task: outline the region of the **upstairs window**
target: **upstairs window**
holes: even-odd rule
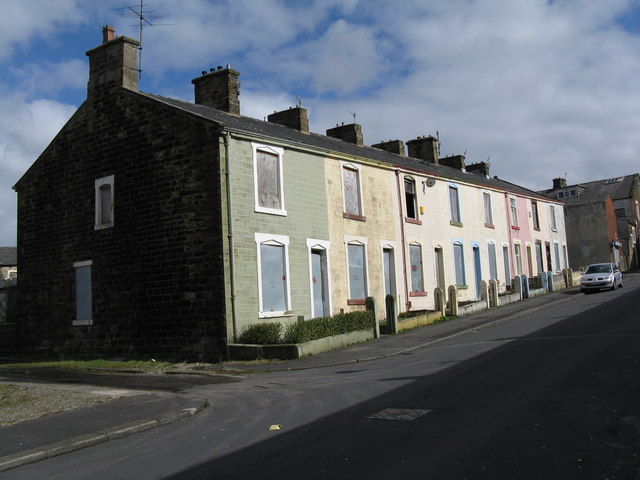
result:
[[[461,225],[461,220],[459,199],[458,190],[457,186],[449,185],[449,192],[450,214],[450,220],[452,224]]]
[[[342,170],[343,182],[344,209],[345,217],[361,220],[364,220],[361,199],[360,177],[358,169],[352,166],[343,166]]]
[[[557,231],[557,226],[555,214],[555,210],[553,205],[550,205],[550,216],[551,228],[553,231]]]
[[[511,223],[512,227],[519,227],[518,218],[516,200],[515,198],[510,198]]]
[[[114,175],[108,176],[95,180],[95,230],[112,227],[114,223],[114,204],[113,200],[114,194]]]
[[[537,202],[532,200],[531,204],[532,210],[532,214],[533,226],[534,230],[540,230],[539,219]]]
[[[491,198],[490,194],[485,192],[484,194],[483,192],[484,211],[485,219],[485,226],[493,226],[493,224]]]
[[[410,178],[405,178],[404,182],[405,192],[406,216],[409,219],[418,220],[417,203],[417,199],[415,181]]]
[[[252,144],[253,148],[255,211],[257,212],[274,214],[279,215],[286,215],[284,202],[283,183],[283,167],[282,163],[283,149],[266,145]]]

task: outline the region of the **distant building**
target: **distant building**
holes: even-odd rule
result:
[[[639,247],[640,233],[638,227],[640,220],[639,202],[640,198],[640,179],[638,173],[629,175],[568,186],[564,178],[553,179],[553,188],[540,192],[556,198],[564,203],[566,216],[567,238],[570,262],[574,267],[585,266],[591,263],[611,261],[619,265],[622,270],[630,270],[639,268]]]
[[[17,247],[0,247],[0,280],[9,280],[17,277]]]

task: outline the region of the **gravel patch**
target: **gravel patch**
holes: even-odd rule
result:
[[[54,414],[73,409],[86,407],[107,401],[114,397],[111,397],[86,391],[56,390],[56,389],[8,384],[2,384],[0,388],[0,427],[38,418],[48,415]]]

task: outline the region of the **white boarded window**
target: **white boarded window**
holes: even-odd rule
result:
[[[511,223],[512,226],[517,226],[519,225],[518,220],[517,208],[516,199],[514,198],[510,198]]]
[[[114,175],[108,176],[95,180],[95,230],[112,227],[114,223]]]
[[[552,205],[550,205],[550,215],[551,229],[554,231],[558,230],[557,229],[557,224],[556,219],[554,206]]]
[[[511,281],[510,258],[510,257],[508,245],[503,245],[503,261],[505,273],[505,283],[510,285]]]
[[[486,225],[493,225],[492,211],[491,198],[490,194],[485,192],[483,195],[484,206],[485,222]]]
[[[349,284],[349,300],[362,301],[363,303],[366,298],[367,289],[366,272],[366,258],[365,245],[358,242],[352,242],[347,245]]]
[[[256,234],[255,237],[258,249],[258,267],[260,310],[260,317],[280,316],[289,313],[290,305],[288,265],[288,237],[277,235]]]
[[[490,272],[490,278],[496,280],[498,279],[497,270],[497,265],[496,250],[495,243],[489,241],[488,246],[488,253]]]
[[[257,144],[253,143],[254,169],[255,211],[263,213],[267,213],[279,215],[286,215],[284,200],[283,169],[282,161],[283,153],[283,149],[281,148]]]
[[[362,211],[361,196],[360,179],[359,170],[350,166],[343,166],[342,170],[343,182],[344,207],[346,214],[360,217],[363,213]]]
[[[560,258],[560,254],[559,247],[558,243],[554,243],[554,249],[555,263],[556,271],[560,271],[561,269]]]
[[[451,222],[456,223],[461,223],[460,207],[459,202],[458,188],[456,186],[450,185],[449,188],[450,215]]]

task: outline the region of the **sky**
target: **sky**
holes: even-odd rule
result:
[[[365,145],[398,139],[405,141],[424,135],[440,135],[441,156],[465,154],[467,164],[489,160],[492,175],[537,191],[552,187],[552,178],[563,177],[571,184],[639,173],[640,127],[640,0],[264,0],[149,0],[142,11],[153,25],[143,29],[142,72],[139,90],[193,102],[192,80],[209,68],[227,64],[241,73],[241,114],[260,119],[299,103],[308,110],[311,131],[321,133],[341,122],[362,124]],[[3,2],[0,30],[0,246],[16,246],[16,193],[11,189],[85,99],[89,65],[85,52],[102,43],[102,26],[113,25],[117,34],[139,39],[138,20],[122,14],[139,9],[139,0],[24,0]]]

